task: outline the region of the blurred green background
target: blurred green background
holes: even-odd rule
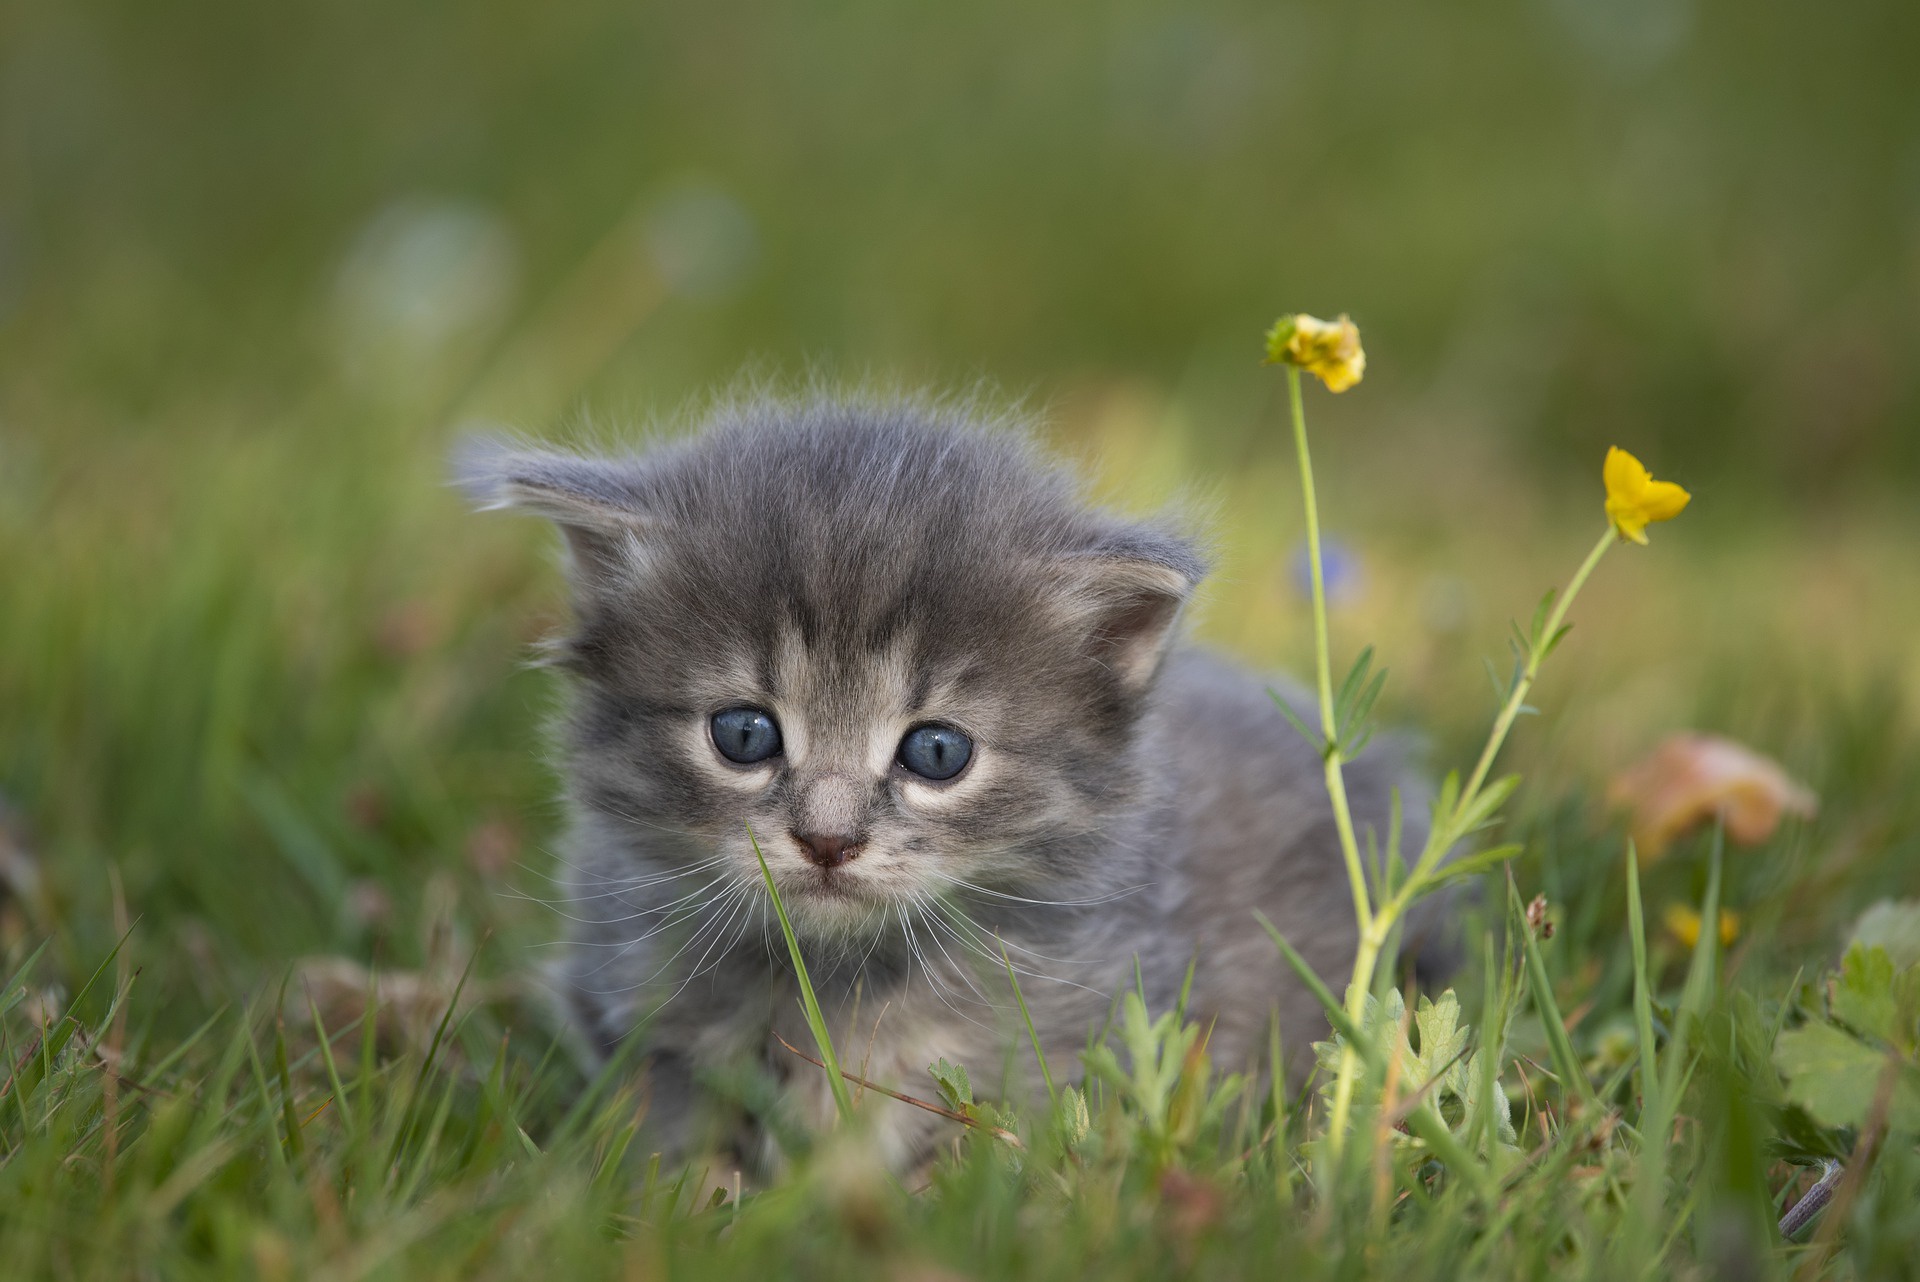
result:
[[[555,691],[519,661],[563,607],[543,530],[466,513],[441,484],[446,443],[470,422],[602,437],[662,420],[741,379],[973,389],[1028,404],[1123,504],[1194,494],[1214,512],[1223,558],[1200,629],[1252,660],[1296,663],[1305,652],[1293,572],[1295,481],[1260,333],[1279,311],[1352,312],[1367,338],[1368,381],[1344,397],[1310,396],[1331,525],[1353,562],[1339,642],[1382,644],[1394,716],[1426,728],[1444,753],[1479,733],[1490,706],[1481,661],[1600,529],[1599,459],[1616,442],[1696,492],[1694,510],[1607,564],[1514,752],[1554,795],[1581,795],[1665,730],[1699,724],[1753,740],[1823,788],[1833,817],[1780,858],[1832,865],[1803,899],[1802,942],[1820,939],[1819,903],[1915,889],[1916,815],[1876,800],[1915,792],[1910,693],[1920,674],[1920,432],[1920,9],[1906,0],[1463,0],[1459,3],[908,4],[134,3],[16,0],[0,12],[0,783],[40,875],[0,905],[0,944],[53,932],[70,963],[99,955],[122,893],[146,964],[209,1001],[303,951],[418,956],[414,925],[433,886],[457,898],[466,927],[531,942],[552,927],[511,893],[545,868],[554,815],[536,744]],[[1606,830],[1598,802],[1573,802],[1581,832]]]

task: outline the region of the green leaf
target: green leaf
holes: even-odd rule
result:
[[[1343,681],[1335,699],[1337,720],[1344,721],[1347,710],[1353,706],[1354,699],[1365,683],[1373,657],[1373,647],[1369,645],[1362,649]]]
[[[1504,704],[1508,695],[1508,689],[1503,685],[1497,669],[1492,659],[1487,657],[1483,656],[1482,661],[1495,697],[1496,704]]]
[[[1459,1024],[1460,1005],[1452,988],[1444,991],[1437,1002],[1422,998],[1414,1016],[1421,1046],[1416,1059],[1419,1071],[1414,1077],[1415,1089],[1440,1076],[1447,1088],[1456,1092],[1462,1083],[1459,1061],[1468,1045],[1468,1029]]]
[[[1782,1033],[1774,1046],[1774,1065],[1787,1080],[1787,1096],[1823,1125],[1857,1127],[1864,1124],[1872,1109],[1890,1060],[1887,1053],[1866,1044],[1835,1025],[1818,1021]],[[1888,1112],[1889,1124],[1908,1133],[1920,1129],[1920,1076],[1910,1064],[1898,1065]]]
[[[1317,754],[1324,756],[1328,749],[1328,744],[1321,734],[1311,729],[1291,705],[1279,692],[1269,689],[1269,696],[1292,728],[1311,746]]]
[[[1437,871],[1425,889],[1430,890],[1483,873],[1523,853],[1525,847],[1518,843],[1508,843],[1489,848],[1452,860]]]
[[[1894,966],[1886,951],[1879,947],[1864,947],[1857,943],[1848,949],[1831,989],[1831,1009],[1834,1017],[1857,1033],[1888,1043],[1900,1042],[1897,1026],[1897,1006],[1894,993]]]
[[[1500,1145],[1513,1146],[1517,1141],[1517,1134],[1512,1122],[1510,1102],[1496,1075],[1491,1082],[1483,1081],[1485,1056],[1477,1051],[1456,1069],[1459,1085],[1453,1092],[1464,1104],[1466,1111],[1460,1130],[1466,1136],[1473,1137],[1482,1105],[1483,1092],[1487,1093],[1495,1134]]]
[[[1432,805],[1432,815],[1435,828],[1440,828],[1451,820],[1454,811],[1457,807],[1462,781],[1458,770],[1452,770],[1445,776]]]
[[[1857,921],[1849,940],[1849,946],[1858,945],[1883,949],[1895,969],[1903,970],[1920,963],[1920,900],[1882,900],[1869,907]]]
[[[1064,1087],[1059,1097],[1057,1116],[1061,1136],[1069,1149],[1077,1147],[1091,1131],[1092,1125],[1089,1110],[1084,1092],[1072,1086]]]
[[[1455,821],[1457,834],[1463,836],[1490,824],[1500,807],[1506,802],[1521,783],[1521,775],[1512,774],[1485,785],[1477,794],[1462,801]]]
[[[1381,668],[1364,687],[1337,715],[1338,734],[1347,759],[1355,758],[1373,734],[1368,720],[1382,690],[1389,670]],[[1349,737],[1354,737],[1354,741],[1348,745]]]
[[[1557,596],[1557,589],[1549,589],[1538,604],[1532,618],[1529,633],[1529,638],[1533,648],[1538,649],[1546,626],[1546,622]]]
[[[927,1068],[948,1107],[957,1112],[969,1113],[975,1102],[968,1072],[963,1066],[953,1064],[943,1057]]]

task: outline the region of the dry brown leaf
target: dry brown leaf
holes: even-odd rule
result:
[[[303,1029],[311,1024],[310,998],[330,1036],[358,1027],[364,1019],[370,999],[376,1004],[376,1033],[379,1046],[390,1052],[402,1048],[425,1049],[454,1000],[458,976],[398,970],[373,971],[348,958],[333,956],[311,956],[297,961],[287,991],[285,1015],[290,1026]],[[486,999],[480,987],[470,980],[460,996],[456,1017]]]
[[[1792,779],[1778,763],[1730,739],[1705,733],[1683,732],[1667,736],[1652,753],[1618,773],[1609,785],[1609,802],[1630,812],[1630,828],[1641,858],[1649,861],[1662,855],[1679,836],[1723,813],[1728,837],[1738,844],[1753,845],[1769,839],[1787,815],[1810,818],[1817,812],[1818,800],[1812,790]]]

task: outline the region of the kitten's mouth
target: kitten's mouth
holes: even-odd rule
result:
[[[863,901],[868,898],[853,875],[829,868],[816,868],[811,870],[801,879],[806,892],[814,896],[841,901]]]
[[[830,869],[808,866],[779,879],[779,891],[796,909],[809,916],[823,914],[836,922],[850,913],[870,911],[882,899],[868,879],[854,875],[843,869]]]

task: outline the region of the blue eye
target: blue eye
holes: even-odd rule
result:
[[[972,741],[963,733],[951,727],[940,725],[924,725],[909,731],[900,743],[897,756],[899,764],[916,774],[931,780],[945,780],[954,777],[968,764],[973,750]]]
[[[757,763],[778,755],[782,748],[782,738],[778,725],[769,712],[751,707],[736,707],[716,713],[710,718],[710,732],[715,746],[728,760],[743,765]]]

